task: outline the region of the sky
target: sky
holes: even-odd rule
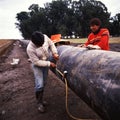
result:
[[[16,28],[15,23],[17,22],[16,18],[16,14],[22,12],[22,11],[26,11],[27,12],[30,5],[35,4],[39,4],[40,7],[44,7],[44,4],[48,2],[52,2],[52,0],[0,0],[0,39],[23,39],[23,37],[21,35],[20,31]],[[119,0],[98,0],[100,1],[105,4],[105,5],[108,9],[108,12],[110,12],[112,17],[118,13],[120,13],[120,7]]]

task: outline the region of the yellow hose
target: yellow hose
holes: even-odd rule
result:
[[[65,88],[66,88],[66,99],[65,98],[66,110],[68,115],[69,115],[69,117],[71,117],[72,119],[74,119],[74,120],[93,120],[93,119],[81,119],[81,118],[78,118],[74,116],[69,112],[69,109],[68,109],[68,84],[67,84],[67,80],[64,74],[59,70],[56,68],[56,70],[64,79],[65,80]],[[94,120],[95,120],[95,119]]]

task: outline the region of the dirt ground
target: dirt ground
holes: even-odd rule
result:
[[[31,69],[30,64],[28,60],[24,46],[21,45],[20,41],[16,41],[11,48],[11,49],[8,53],[3,55],[0,59],[0,120],[74,120],[67,114],[65,106],[65,84],[50,71],[49,72],[49,77],[48,82],[45,89],[44,98],[49,104],[47,107],[47,109],[46,113],[42,114],[37,111],[36,106],[36,101],[34,91],[34,78],[33,73]],[[71,114],[76,117],[84,119],[99,120],[103,120],[92,110],[76,95],[69,88],[68,101],[68,108]],[[111,50],[120,52],[120,48],[119,44],[111,44]],[[11,65],[13,58],[19,58],[20,60],[19,64],[15,65]]]

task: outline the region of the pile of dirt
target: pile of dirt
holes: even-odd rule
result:
[[[50,71],[49,72],[49,77],[48,82],[46,86],[44,95],[44,99],[50,103],[47,107],[47,112],[43,114],[41,114],[37,111],[36,106],[36,101],[34,91],[34,78],[33,73],[31,69],[30,64],[28,61],[28,57],[26,53],[26,49],[22,45],[20,41],[16,41],[9,52],[0,58],[0,120],[51,120],[73,120],[68,115],[66,111],[65,104],[65,84]],[[94,119],[98,120],[102,119],[93,111],[73,92],[69,89],[68,103],[69,108],[68,108],[73,116],[76,116],[80,118],[88,118],[92,120]],[[20,60],[18,64],[14,65],[10,64],[13,62],[13,58],[18,59]]]

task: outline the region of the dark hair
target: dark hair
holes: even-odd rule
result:
[[[31,41],[37,46],[42,46],[44,42],[44,36],[41,32],[37,31],[33,32],[33,33],[31,37]]]
[[[90,20],[90,26],[94,25],[101,26],[101,20],[98,18],[94,18]]]

